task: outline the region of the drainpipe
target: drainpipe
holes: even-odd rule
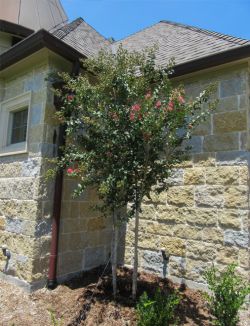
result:
[[[57,287],[57,266],[58,250],[59,230],[60,226],[61,206],[62,199],[63,177],[63,171],[60,170],[56,176],[54,194],[53,204],[52,227],[51,243],[50,252],[49,267],[48,276],[47,287],[52,290]],[[57,141],[58,147],[58,157],[60,158],[63,154],[61,149],[65,144],[65,126],[60,126],[59,128],[58,143]],[[72,71],[72,75],[78,75],[80,70],[80,64],[78,60],[74,65]],[[56,102],[55,100],[55,106],[57,110],[60,110],[60,101]],[[54,135],[54,144],[56,141],[56,132]]]

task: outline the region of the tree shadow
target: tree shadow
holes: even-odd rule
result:
[[[114,302],[112,291],[112,275],[111,277],[110,267],[101,278],[99,277],[103,272],[103,268],[100,267],[88,272],[85,272],[65,284],[72,289],[83,288],[82,293],[77,300],[83,303],[77,315],[68,326],[76,326],[82,324],[87,317],[93,305],[97,303],[101,304],[105,307],[108,303],[112,303],[117,306],[132,308],[136,307],[136,301],[132,300],[131,296],[132,282],[132,270],[125,268],[119,268],[117,278],[118,292],[116,300]],[[188,325],[207,326],[211,325],[211,319],[206,309],[201,293],[197,291],[193,291],[177,285],[165,278],[160,278],[158,276],[143,272],[138,274],[138,284],[137,299],[146,291],[149,297],[153,297],[157,289],[160,288],[162,292],[167,295],[171,294],[176,290],[180,291],[182,297],[181,302],[177,308],[177,313],[179,320],[179,325]],[[117,317],[119,320],[119,312],[117,309]]]

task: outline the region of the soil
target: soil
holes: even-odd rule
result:
[[[118,273],[118,284],[119,292],[115,303],[112,297],[111,277],[108,273],[100,278],[102,272],[102,268],[84,273],[80,276],[63,285],[58,286],[55,290],[51,291],[45,288],[30,294],[23,292],[23,290],[13,285],[8,284],[0,281],[0,325],[3,326],[76,326],[80,325],[91,326],[99,325],[106,326],[132,326],[136,325],[135,303],[130,297],[131,289],[131,271],[127,269],[120,269]],[[181,303],[178,308],[179,325],[192,326],[211,326],[211,317],[208,312],[206,305],[200,292],[182,288],[180,289],[182,297]],[[159,286],[165,293],[169,293],[174,290],[179,286],[165,279],[160,278],[154,275],[143,272],[139,274],[138,289],[138,297],[145,291],[150,295],[154,293]],[[242,326],[247,326],[249,320],[245,314],[242,322]],[[52,321],[53,317],[55,320],[54,324]]]

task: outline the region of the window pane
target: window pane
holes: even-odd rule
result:
[[[11,140],[11,144],[19,143],[22,142],[26,141],[27,126],[28,110],[29,109],[23,109],[23,110],[12,113],[12,127]]]

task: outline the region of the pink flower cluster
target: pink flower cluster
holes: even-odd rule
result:
[[[136,117],[140,120],[142,119],[142,114],[138,112],[142,111],[141,110],[141,106],[140,104],[136,104],[131,107],[131,108],[129,117],[130,121],[134,121]]]
[[[75,164],[74,167],[71,167],[67,169],[67,174],[70,175],[74,174],[79,173],[79,171],[78,164]]]

